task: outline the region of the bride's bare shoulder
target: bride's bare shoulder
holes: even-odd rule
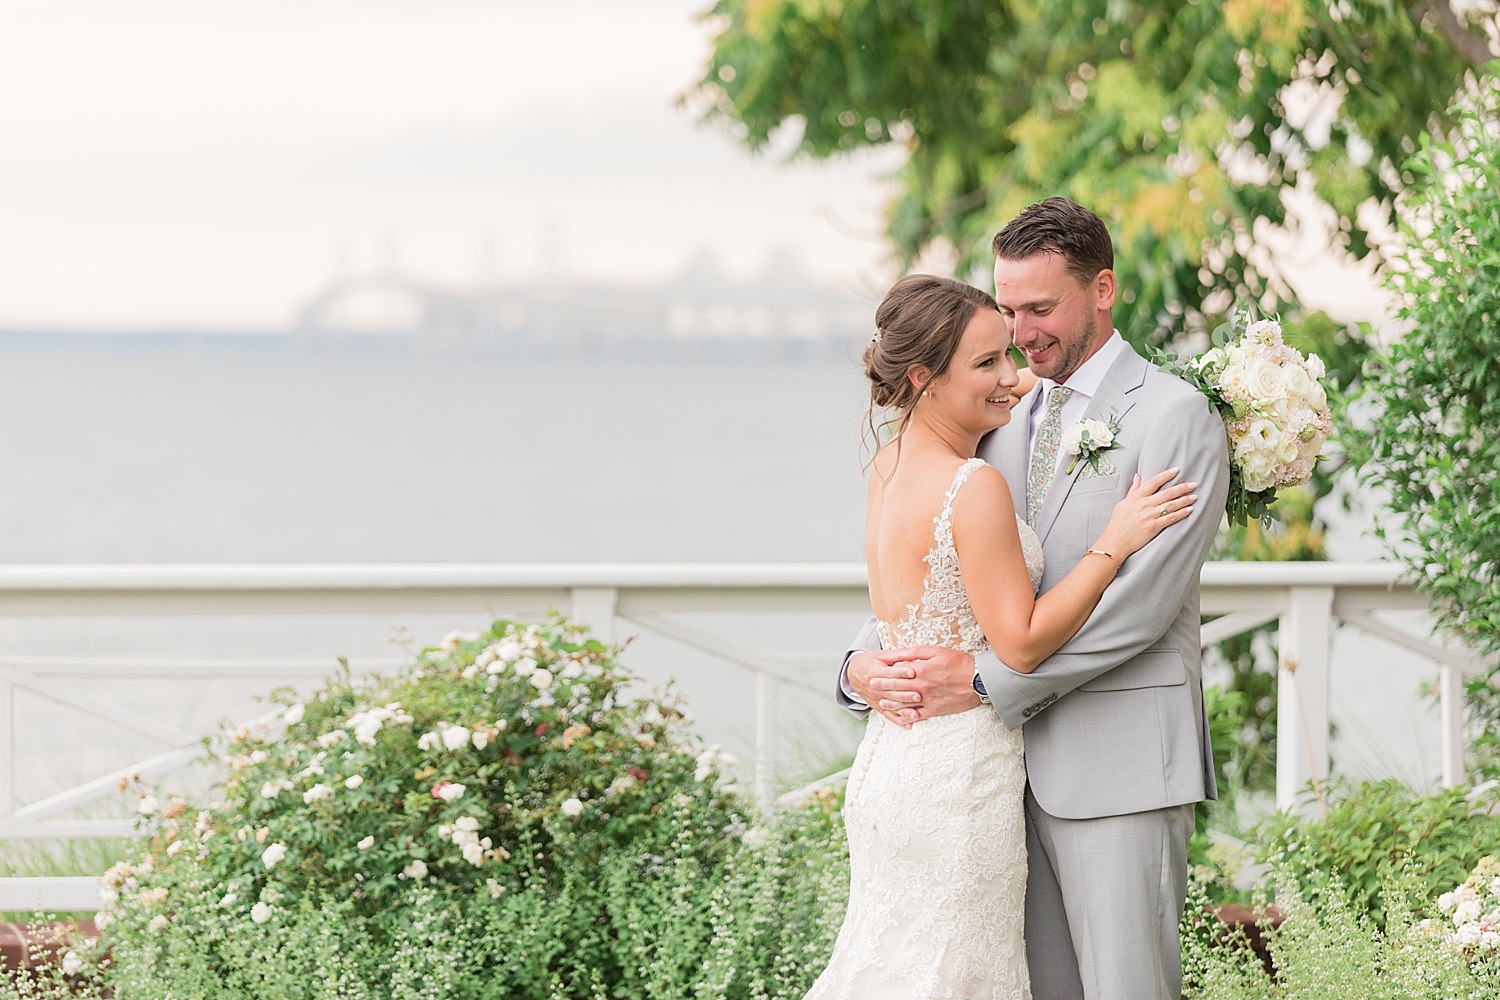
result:
[[[970,476],[964,491],[964,502],[960,502],[957,508],[960,512],[966,510],[987,518],[997,514],[1014,513],[1014,505],[1008,482],[1002,473],[992,466],[985,464],[977,467]]]

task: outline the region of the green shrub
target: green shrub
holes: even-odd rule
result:
[[[1500,852],[1500,820],[1493,801],[1470,801],[1465,789],[1449,789],[1422,796],[1395,781],[1366,783],[1332,803],[1326,819],[1299,820],[1283,812],[1270,817],[1260,828],[1260,855],[1297,888],[1301,900],[1321,910],[1342,899],[1383,928],[1389,917],[1381,887],[1390,871],[1404,867],[1427,895],[1435,895],[1463,882],[1482,857]]]
[[[1350,897],[1335,878],[1320,889],[1315,902],[1293,873],[1281,868],[1274,877],[1276,903],[1285,919],[1279,928],[1262,927],[1275,969],[1274,979],[1238,932],[1229,932],[1203,910],[1201,890],[1190,902],[1183,924],[1185,998],[1195,1000],[1493,1000],[1500,988],[1500,980],[1488,966],[1470,966],[1441,934],[1411,916],[1431,904],[1421,877],[1401,871],[1382,880],[1378,908],[1392,916],[1383,927],[1377,926],[1365,907]]]
[[[1340,439],[1364,481],[1384,489],[1399,529],[1391,540],[1391,553],[1409,566],[1417,586],[1433,597],[1432,610],[1439,623],[1487,650],[1500,650],[1500,434],[1500,291],[1500,130],[1496,121],[1500,92],[1493,78],[1484,78],[1451,113],[1457,124],[1449,141],[1433,143],[1424,131],[1421,150],[1407,166],[1424,181],[1402,200],[1409,210],[1402,247],[1393,254],[1385,275],[1407,333],[1369,364],[1354,415],[1368,418],[1345,427]]]
[[[626,700],[627,677],[606,648],[563,619],[536,625],[499,621],[483,632],[452,635],[399,677],[338,678],[304,705],[289,705],[284,734],[259,724],[235,731],[221,756],[228,768],[220,800],[201,810],[177,798],[163,804],[142,790],[141,809],[157,816],[155,831],[139,860],[114,866],[105,881],[114,899],[100,917],[111,961],[78,976],[97,995],[255,1000],[604,997],[800,997],[826,961],[843,914],[849,875],[836,794],[815,795],[799,808],[763,819],[743,802],[723,772],[724,756],[692,745],[682,713],[667,699]],[[24,996],[15,976],[0,995]]]

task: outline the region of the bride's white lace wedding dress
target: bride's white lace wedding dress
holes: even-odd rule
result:
[[[928,998],[996,998],[1028,1000],[1030,992],[1023,934],[1027,866],[1023,806],[1025,779],[1022,732],[1008,730],[990,706],[982,705],[960,714],[923,720],[907,730],[872,712],[848,782],[844,814],[851,855],[851,888],[848,909],[829,964],[806,996],[806,1000],[924,1000]],[[952,506],[963,484],[984,461],[975,458],[959,468],[938,516],[922,600],[899,622],[879,622],[884,648],[937,644],[974,653],[988,646],[965,591],[952,534]],[[1037,535],[1018,517],[1018,526],[1033,590],[1039,585],[1044,562]]]

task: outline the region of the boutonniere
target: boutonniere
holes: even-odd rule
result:
[[[1071,476],[1080,461],[1086,462],[1095,473],[1099,472],[1099,464],[1104,452],[1119,447],[1117,440],[1120,425],[1118,416],[1111,414],[1107,423],[1094,419],[1086,419],[1065,429],[1060,440],[1060,446],[1067,454],[1075,456],[1065,472]]]

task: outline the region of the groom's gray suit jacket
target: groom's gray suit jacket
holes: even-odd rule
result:
[[[1222,420],[1204,397],[1183,381],[1156,368],[1127,346],[1110,368],[1086,412],[1087,419],[1119,418],[1118,447],[1104,453],[1114,471],[1085,476],[1082,461],[1069,476],[1065,462],[1053,480],[1035,527],[1047,559],[1041,592],[1059,583],[1101,535],[1117,502],[1128,492],[1134,473],[1149,476],[1175,466],[1181,469],[1180,480],[1198,482],[1195,512],[1128,558],[1082,630],[1030,675],[1012,671],[990,651],[975,660],[996,712],[1010,729],[1024,726],[1028,781],[1036,800],[1047,813],[1065,819],[1086,819],[1159,809],[1218,797],[1201,684],[1199,572],[1222,517],[1229,484],[1227,440]],[[1007,478],[1017,510],[1024,511],[1029,453],[1030,395],[1014,409],[1015,419],[983,440],[978,454]],[[873,618],[854,643],[853,650],[879,649]],[[858,715],[869,710],[849,701],[839,684],[838,702]]]

